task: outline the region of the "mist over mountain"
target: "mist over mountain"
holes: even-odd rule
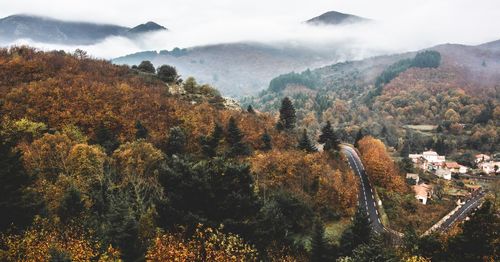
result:
[[[364,22],[369,22],[370,20],[365,18],[349,14],[347,14],[335,11],[330,11],[318,16],[313,18],[306,21],[306,23],[316,25],[335,25],[346,24]]]
[[[85,22],[76,22],[64,21],[46,17],[27,15],[13,15],[0,19],[0,41],[5,42],[9,42],[21,39],[30,39],[37,42],[58,44],[71,45],[88,45],[100,42],[109,37],[115,36],[134,37],[138,34],[143,33],[162,30],[166,30],[166,28],[153,22],[139,25],[133,28],[109,24],[101,24]]]

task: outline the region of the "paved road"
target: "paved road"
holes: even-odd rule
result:
[[[444,231],[450,228],[453,224],[462,220],[466,218],[468,214],[477,208],[480,204],[485,194],[486,193],[482,192],[470,199],[468,199],[466,203],[452,215],[449,219],[444,222],[438,230],[440,231]]]
[[[362,163],[360,159],[355,150],[347,146],[342,146],[342,150],[348,160],[349,164],[355,173],[359,176],[360,180],[360,184],[358,200],[360,205],[367,213],[373,229],[375,232],[382,233],[385,229],[380,220],[378,211],[376,207],[376,203],[374,195],[373,190],[367,176]]]

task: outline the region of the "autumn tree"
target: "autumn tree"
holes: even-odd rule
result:
[[[301,150],[305,151],[309,153],[316,152],[317,150],[317,149],[312,143],[307,133],[306,129],[304,129],[298,143],[297,147],[300,151]]]
[[[337,151],[340,149],[340,142],[337,136],[333,130],[330,121],[327,121],[326,125],[321,129],[322,134],[320,134],[318,142],[322,144],[324,144],[324,150],[328,151],[332,150]]]
[[[285,97],[282,101],[280,110],[279,111],[280,114],[278,122],[276,126],[278,130],[282,131],[283,130],[287,131],[292,129],[295,127],[296,121],[296,112],[294,107],[291,101],[288,97]]]
[[[151,62],[146,60],[147,61],[142,61],[137,67],[137,69],[143,72],[154,74],[156,70],[154,66]]]

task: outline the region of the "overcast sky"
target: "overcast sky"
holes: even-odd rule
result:
[[[47,16],[62,19],[117,24],[131,27],[147,21],[154,21],[170,29],[170,33],[152,35],[139,42],[132,42],[127,39],[117,38],[109,39],[103,43],[85,48],[97,56],[110,57],[138,51],[152,49],[157,50],[223,42],[244,41],[250,40],[268,42],[306,41],[321,42],[350,39],[374,48],[384,48],[395,51],[412,50],[446,42],[469,44],[475,44],[500,39],[500,0],[150,0],[146,1],[112,0],[88,0],[84,1],[66,0],[0,0],[0,17],[22,13]],[[349,13],[377,20],[377,25],[329,30],[305,28],[300,22],[331,10]]]

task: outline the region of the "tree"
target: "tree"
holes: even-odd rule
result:
[[[146,127],[138,120],[135,125],[136,129],[136,131],[135,135],[136,139],[146,139],[148,135],[148,131]]]
[[[333,130],[330,121],[327,121],[327,124],[322,128],[321,132],[322,132],[319,138],[318,142],[324,144],[324,150],[328,151],[332,150],[337,151],[340,149],[340,142],[337,136]]]
[[[278,121],[276,128],[281,131],[284,130],[290,130],[294,128],[296,123],[296,112],[294,107],[291,101],[288,97],[285,97],[282,101],[281,107],[279,112],[280,112],[279,120]]]
[[[324,237],[324,226],[318,218],[314,225],[313,234],[311,242],[311,256],[310,261],[313,262],[320,262],[325,261],[327,250],[327,243]]]
[[[354,261],[359,262],[394,262],[399,261],[396,256],[392,248],[388,247],[384,244],[384,240],[383,235],[378,234],[374,234],[370,237],[370,241],[368,243],[359,245],[353,252],[353,257]]]
[[[262,148],[260,148],[264,151],[268,151],[272,149],[272,139],[266,129],[264,133],[261,137],[261,140],[263,144]]]
[[[70,255],[66,252],[64,250],[60,250],[56,248],[50,248],[49,251],[49,257],[50,257],[48,261],[51,262],[70,262],[72,261]]]
[[[155,69],[154,65],[149,61],[145,60],[147,61],[142,61],[137,67],[137,69],[143,72],[154,74],[156,70]]]
[[[228,154],[228,155],[233,157],[238,156],[242,156],[249,155],[250,153],[250,149],[248,145],[244,142],[243,141],[244,135],[239,128],[234,117],[231,117],[229,120],[226,131],[226,140],[228,143],[230,147]]]
[[[247,110],[248,113],[255,114],[255,110],[253,109],[252,105],[248,105]]]
[[[30,193],[28,189],[32,181],[31,177],[27,174],[21,160],[21,154],[17,151],[13,151],[10,145],[5,143],[4,142],[2,137],[0,137],[0,213],[2,214],[0,217],[0,231],[3,231],[13,224],[20,228],[29,225],[35,213],[36,207],[38,206],[32,193]]]
[[[343,255],[348,255],[352,254],[352,251],[362,244],[367,244],[369,241],[372,233],[371,229],[371,225],[368,219],[368,215],[365,209],[359,206],[355,214],[354,218],[353,223],[342,235],[340,243]]]
[[[117,147],[118,149],[119,143],[117,137],[117,135],[110,129],[106,126],[104,122],[100,122],[98,126],[96,127],[95,132],[95,143],[96,143],[100,145],[104,148],[106,153],[109,154],[113,152]]]
[[[216,156],[217,152],[217,149],[220,141],[223,137],[224,133],[223,129],[221,125],[217,123],[215,123],[214,129],[210,135],[211,136],[202,136],[200,139],[200,143],[202,147],[202,150],[205,155],[206,156],[211,158],[212,157]]]
[[[74,187],[70,187],[66,192],[59,206],[58,214],[62,221],[66,222],[74,218],[78,218],[82,213],[85,209],[85,207],[81,197],[81,193]]]
[[[168,155],[180,154],[184,153],[187,142],[187,137],[185,133],[181,127],[174,127],[170,129],[169,135],[167,143],[167,151]]]
[[[298,146],[298,149],[305,151],[309,153],[316,152],[317,150],[317,149],[312,143],[307,133],[306,129],[304,129],[301,137],[299,140]]]
[[[180,81],[180,77],[177,73],[177,71],[175,67],[168,65],[161,65],[157,70],[157,75],[159,79],[167,83],[172,84],[177,83]]]
[[[361,128],[360,128],[357,133],[355,139],[354,145],[357,149],[358,146],[358,142],[363,138],[363,133]]]

